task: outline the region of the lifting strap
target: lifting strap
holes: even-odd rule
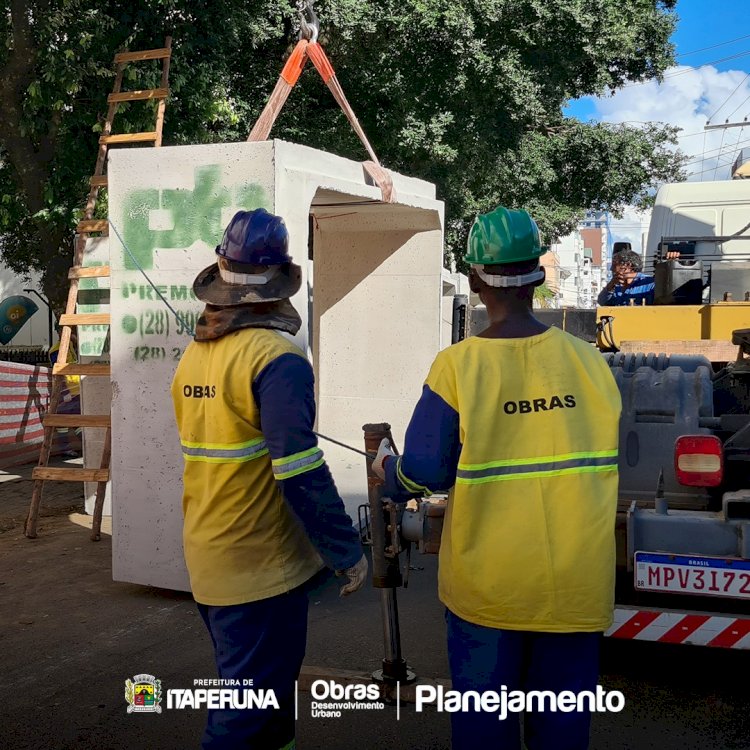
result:
[[[321,45],[317,41],[317,20],[308,2],[307,9],[313,19],[311,24],[306,23],[303,16],[301,36],[309,35],[310,38],[301,38],[286,62],[274,89],[266,105],[247,138],[250,142],[267,140],[271,130],[292,89],[300,77],[309,58],[312,63],[333,95],[371,158],[363,163],[363,167],[381,191],[382,199],[385,203],[395,203],[396,195],[391,176],[380,163],[345,94],[334,69]]]

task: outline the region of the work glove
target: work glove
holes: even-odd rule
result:
[[[340,597],[345,597],[359,590],[364,584],[367,578],[368,564],[366,557],[362,555],[361,559],[353,566],[344,570],[335,571],[337,576],[346,576],[350,581],[342,587],[340,591]]]
[[[385,461],[389,456],[396,457],[396,454],[392,448],[388,438],[383,438],[379,446],[376,456],[373,460],[372,467],[373,472],[381,479],[385,480],[385,470],[384,465]]]

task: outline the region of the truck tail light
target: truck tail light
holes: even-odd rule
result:
[[[710,435],[687,435],[677,438],[675,445],[675,468],[677,481],[681,484],[687,486],[712,487],[720,485],[723,479],[724,463],[722,442],[718,437]]]

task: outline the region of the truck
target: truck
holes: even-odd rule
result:
[[[655,304],[649,307],[601,308],[596,311],[598,340],[624,398],[620,431],[620,483],[617,527],[618,569],[615,622],[609,636],[742,649],[750,647],[750,303],[750,181],[728,180],[715,182],[666,184],[658,190],[647,240],[644,270],[654,274],[656,285]]]

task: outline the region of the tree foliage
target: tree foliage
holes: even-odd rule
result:
[[[533,306],[538,308],[547,309],[553,307],[553,302],[557,299],[557,295],[545,282],[534,289],[533,302]]]
[[[674,59],[669,38],[675,22],[674,0],[379,0],[317,0],[322,38],[344,88],[384,165],[435,182],[446,205],[447,247],[459,249],[472,215],[500,203],[532,210],[548,240],[570,229],[587,208],[605,208],[616,213],[628,204],[645,200],[653,183],[680,177],[680,157],[673,154],[674,131],[656,124],[643,127],[583,123],[564,116],[563,109],[570,99],[614,90],[628,82],[658,76]],[[113,78],[112,57],[117,50],[161,47],[166,33],[175,38],[164,144],[243,140],[267,99],[297,33],[295,0],[109,0],[6,0],[1,28],[6,44],[0,46],[0,246],[5,261],[18,271],[43,269],[47,294],[59,300],[60,270],[70,263],[73,229],[86,195]],[[292,94],[273,135],[355,158],[365,158],[361,147],[320,78],[308,72]],[[146,103],[123,105],[116,119],[118,132],[153,129],[153,112]],[[129,68],[124,87],[158,86],[157,62]]]

